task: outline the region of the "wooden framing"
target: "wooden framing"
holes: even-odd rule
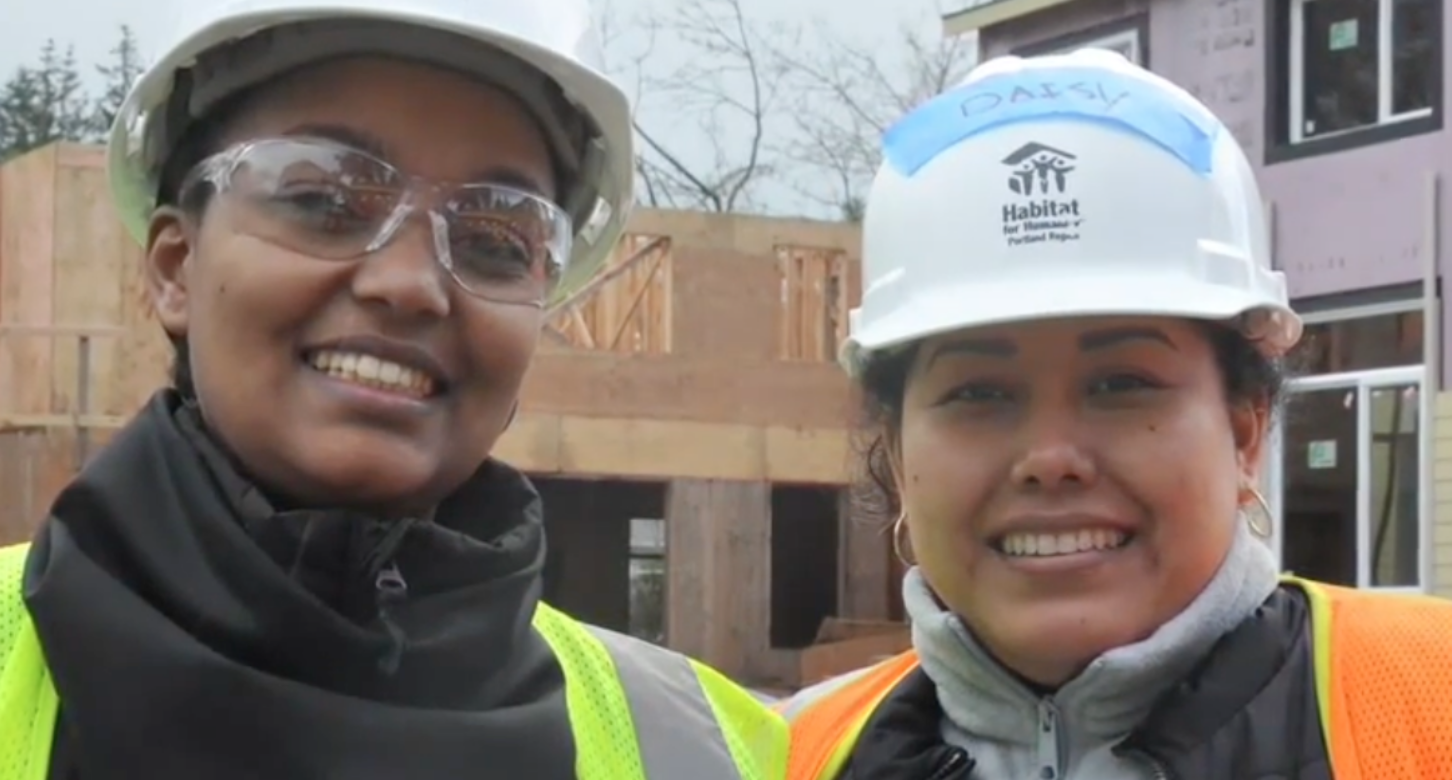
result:
[[[97,428],[107,429],[117,427],[117,416],[93,414],[91,397],[93,386],[91,378],[93,343],[96,339],[108,339],[122,336],[123,330],[113,327],[62,326],[32,326],[0,324],[0,344],[15,338],[74,339],[76,347],[74,368],[75,381],[69,413],[24,413],[7,415],[0,412],[0,431],[31,428],[68,427],[74,429],[76,438],[74,464],[77,470],[86,462],[91,452],[91,431]]]
[[[495,447],[495,454],[532,474],[666,481],[672,582],[668,597],[672,641],[744,679],[792,680],[800,676],[799,652],[768,648],[772,483],[848,484],[854,478],[851,436],[857,420],[857,399],[833,358],[861,289],[858,228],[854,225],[733,215],[645,210],[635,213],[622,246],[590,285],[549,310],[542,348],[525,380],[520,414]],[[141,274],[141,253],[110,211],[99,149],[57,144],[0,166],[0,497],[0,542],[23,538],[85,458],[166,382],[171,352],[150,309]],[[842,597],[842,608],[854,619],[883,618],[888,565],[872,547],[879,536],[859,530],[842,543],[856,595]]]
[[[26,415],[65,415],[69,427],[82,400],[78,386],[86,387],[89,414],[128,417],[165,378],[171,354],[151,313],[143,286],[140,248],[130,239],[111,210],[99,149],[65,144],[41,148],[0,167],[0,328],[0,419]],[[65,332],[78,327],[107,335],[90,339],[88,376],[80,382],[79,343]]]
[[[838,347],[847,336],[848,314],[853,303],[849,298],[855,285],[860,283],[856,276],[859,266],[851,261],[844,249],[791,246],[778,246],[776,252],[782,275],[783,314],[780,323],[779,359],[796,361],[830,361],[835,359]]]
[[[772,482],[841,484],[849,480],[852,461],[848,431],[841,429],[808,429],[715,422],[672,421],[522,413],[496,447],[497,456],[530,473],[668,480],[682,478]]]
[[[624,238],[612,261],[592,281],[550,310],[551,318],[546,331],[563,343],[583,348],[632,353],[670,353],[670,243],[669,236],[630,234]]]
[[[832,359],[850,307],[859,295],[856,273],[857,229],[846,225],[730,215],[648,211],[639,212],[619,250],[594,282],[550,310],[547,345],[526,381],[522,414],[499,447],[531,471],[599,475],[779,480],[842,483],[848,480],[847,434],[855,419],[855,400]],[[90,448],[91,430],[118,427],[165,379],[171,353],[150,311],[142,281],[140,252],[110,211],[99,149],[63,144],[40,149],[0,167],[0,428],[64,428],[74,432],[83,451]]]

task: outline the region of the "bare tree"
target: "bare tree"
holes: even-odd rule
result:
[[[608,0],[595,4],[606,70],[629,92],[633,126],[639,126],[638,116],[641,97],[645,90],[644,80],[654,42],[653,36],[648,36],[644,50],[621,54],[624,40],[614,4]],[[659,207],[668,205],[666,193],[660,192],[644,158],[637,149],[635,164],[637,179],[637,197],[649,205]],[[621,66],[621,60],[628,62],[628,66]]]
[[[846,40],[822,22],[812,27],[812,45],[776,46],[772,53],[792,95],[792,131],[776,141],[773,149],[799,169],[789,178],[800,195],[817,204],[834,210],[842,219],[860,221],[865,203],[865,191],[880,163],[880,139],[890,125],[909,111],[962,80],[977,61],[977,39],[965,37],[945,38],[921,30],[936,28],[937,24],[901,28],[897,58],[885,56],[892,48]]]
[[[635,125],[640,148],[637,163],[642,200],[650,205],[724,212],[750,211],[759,207],[756,189],[774,170],[766,154],[770,137],[779,131],[772,127],[780,96],[780,78],[770,70],[776,63],[765,31],[748,20],[739,0],[676,0],[660,10],[631,23],[648,41],[644,51],[628,55],[629,69],[606,63],[619,79],[632,70],[637,115]],[[669,136],[640,119],[641,110],[649,104],[664,107],[677,127]],[[610,19],[608,9],[604,35],[607,52],[617,53],[622,38],[617,19]],[[666,71],[660,67],[665,53],[678,54],[682,65]],[[654,45],[658,41],[669,42],[669,53]],[[678,125],[691,129],[683,135]]]
[[[779,185],[802,198],[794,207],[775,204],[777,210],[805,210],[857,221],[862,215],[866,188],[879,163],[881,134],[903,114],[961,80],[976,61],[976,38],[942,39],[935,16],[930,24],[903,25],[895,45],[849,40],[825,22],[808,25],[749,20],[740,0],[658,0],[667,3],[628,23],[642,47],[625,53],[622,20],[605,8],[603,26],[609,69],[635,93],[640,200],[653,206],[721,211],[760,210],[763,184]],[[684,63],[671,70],[666,59]],[[661,117],[652,122],[641,115]]]

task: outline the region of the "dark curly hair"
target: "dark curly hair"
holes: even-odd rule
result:
[[[906,384],[918,350],[917,345],[905,349],[882,353],[869,359],[862,371],[859,382],[865,402],[865,424],[861,430],[860,447],[867,484],[860,486],[856,497],[868,511],[881,518],[894,518],[902,509],[892,469],[891,450],[900,430]],[[1206,322],[1205,326],[1223,379],[1226,396],[1231,402],[1260,401],[1266,403],[1273,413],[1281,408],[1289,375],[1286,361],[1267,357],[1247,338],[1237,330]]]
[[[185,202],[181,200],[181,188],[187,177],[203,160],[223,150],[224,139],[236,120],[257,98],[258,88],[254,87],[230,96],[187,128],[165,161],[159,179],[157,207],[176,207],[195,221],[200,221],[214,193],[209,187],[199,187],[187,193]],[[194,399],[195,393],[186,338],[168,336],[174,351],[170,382],[185,398]]]

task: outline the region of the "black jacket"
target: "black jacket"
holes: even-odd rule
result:
[[[199,414],[172,392],[161,393],[60,495],[35,541],[23,588],[63,706],[50,776],[54,780],[294,780],[457,780],[461,778],[573,778],[575,758],[561,671],[550,649],[529,625],[540,590],[544,540],[537,494],[519,473],[489,462],[429,520],[386,522],[344,511],[278,511],[238,473],[202,428]]]
[[[1204,662],[1185,681],[1161,697],[1143,725],[1117,749],[1138,755],[1168,780],[1328,780],[1332,777],[1318,713],[1310,639],[1308,605],[1301,591],[1284,587],[1273,594],[1255,614],[1218,643]],[[907,677],[873,713],[841,780],[1010,780],[976,775],[972,756],[943,742],[940,732],[942,713],[933,684],[920,668]]]

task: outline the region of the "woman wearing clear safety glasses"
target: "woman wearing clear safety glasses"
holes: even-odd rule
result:
[[[61,494],[32,544],[0,551],[0,780],[428,778],[773,780],[785,771],[785,725],[752,697],[710,670],[671,652],[575,622],[538,602],[545,545],[538,497],[525,478],[489,454],[513,416],[522,379],[534,356],[546,305],[591,275],[611,249],[631,204],[631,116],[624,95],[591,64],[589,8],[571,0],[252,0],[210,9],[184,28],[129,95],[110,142],[109,169],[122,216],[143,245],[154,312],[177,350],[174,379]]]

